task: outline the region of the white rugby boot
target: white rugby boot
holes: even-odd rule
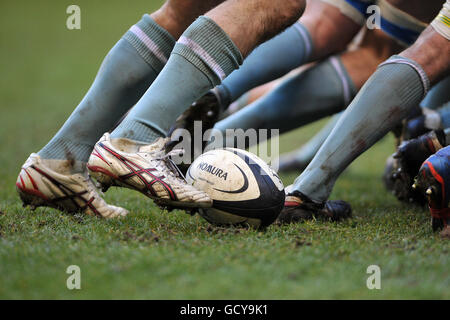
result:
[[[170,209],[208,208],[212,206],[212,199],[204,192],[199,190],[188,184],[170,157],[172,155],[182,150],[174,150],[169,153],[164,152],[168,138],[160,138],[151,144],[144,144],[123,138],[111,139],[109,133],[105,133],[95,146],[87,165],[91,175],[102,185],[104,192],[111,186],[118,186],[137,190],[153,200],[157,205]]]
[[[122,217],[127,215],[128,211],[120,207],[108,205],[101,197],[89,176],[86,167],[84,173],[73,173],[74,162],[69,160],[56,160],[42,159],[38,154],[32,153],[22,167],[16,182],[16,187],[24,206],[31,206],[32,210],[37,207],[44,206],[55,208],[68,213],[76,213],[80,212],[90,215],[94,215],[106,218]],[[77,163],[78,168],[84,168],[81,164]]]

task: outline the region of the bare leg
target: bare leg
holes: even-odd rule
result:
[[[258,45],[266,41],[297,21],[305,9],[305,1],[301,0],[284,0],[281,2],[270,0],[228,0],[206,14],[210,18],[216,22],[228,35],[239,49],[244,58]]]
[[[344,53],[340,56],[342,63],[357,91],[358,91],[376,69],[378,65],[392,55],[401,51],[401,47],[396,42],[379,30],[372,30],[365,33],[359,48]],[[279,171],[294,171],[301,172],[306,168],[331,132],[338,120],[340,115],[337,115],[332,118],[324,128],[309,141],[299,149],[287,154],[281,156],[279,162]],[[300,101],[295,108],[301,108],[302,103]]]
[[[194,208],[211,206],[212,201],[207,194],[186,183],[177,173],[170,159],[163,161],[164,139],[159,139],[165,135],[178,116],[196,100],[219,83],[242,63],[242,59],[257,45],[280,32],[299,18],[304,8],[305,0],[287,0],[280,2],[269,0],[229,0],[208,12],[205,16],[201,16],[184,31],[177,42],[164,68],[144,95],[120,124],[111,134],[105,134],[97,144],[96,153],[91,156],[88,166],[92,173],[105,189],[112,185],[125,185],[158,200],[157,203],[179,208]],[[138,181],[131,180],[136,173],[132,167],[122,165],[128,161],[132,162],[152,173]],[[107,158],[109,162],[101,160]]]
[[[310,33],[314,46],[314,50],[310,60],[313,61],[323,58],[331,54],[345,50],[348,45],[361,28],[362,27],[348,17],[342,14],[339,9],[331,5],[321,1],[309,0],[304,15],[300,18],[300,22],[307,28]]]
[[[435,83],[449,74],[450,56],[450,42],[430,26],[422,34],[413,47],[405,51],[401,55],[392,57],[380,66],[363,87],[342,116],[327,139],[306,169],[295,181],[286,198],[285,207],[279,217],[279,222],[291,222],[310,217],[316,213],[329,217],[336,220],[350,215],[351,207],[343,201],[335,202],[327,200],[339,175],[348,167],[350,163],[384,136],[400,121],[407,116],[411,109],[417,106],[427,93],[431,83]],[[434,46],[439,46],[438,51]]]
[[[356,33],[360,30],[361,26],[343,14],[339,9],[332,5],[318,0],[308,0],[304,15],[299,20],[280,35],[258,47],[244,62],[241,68],[225,79],[221,85],[217,87],[217,92],[220,97],[221,106],[225,109],[243,94],[253,88],[281,77],[292,70],[312,61],[318,60],[345,49]]]
[[[121,124],[112,134],[113,138],[125,137],[133,140],[148,142],[154,141],[158,136],[166,135],[168,131],[179,115],[185,111],[192,103],[218,84],[242,63],[242,59],[253,49],[262,42],[272,37],[296,21],[302,15],[305,5],[305,0],[288,0],[281,2],[275,2],[271,0],[229,0],[209,11],[205,16],[198,19],[184,32],[174,49],[167,65],[147,92],[128,115]],[[177,87],[176,93],[172,90]]]
[[[400,47],[380,30],[367,32],[363,39],[360,48],[321,62],[304,71],[285,79],[268,95],[218,123],[215,128],[224,131],[228,129],[241,129],[246,130],[251,128],[264,129],[279,129],[280,134],[302,126],[340,111],[348,105],[364,83],[376,69],[379,64],[393,54],[401,51]]]
[[[322,201],[327,199],[337,178],[344,169],[357,157],[380,139],[402,119],[406,116],[411,108],[418,105],[426,93],[428,78],[432,85],[450,73],[450,46],[449,41],[436,32],[433,28],[429,26],[412,47],[404,51],[400,56],[408,59],[398,58],[390,63],[378,69],[360,92],[346,111],[321,149],[306,170],[296,181],[295,185],[296,189],[314,199]]]
[[[150,15],[155,21],[157,23],[166,30],[176,39],[178,39],[187,27],[199,16],[214,8],[225,0],[169,0],[164,3],[164,5],[158,10]]]
[[[136,103],[153,81],[164,66],[180,33],[201,14],[216,6],[222,0],[169,0],[158,11],[151,15],[152,19],[147,15],[129,30],[125,36],[113,47],[105,58],[94,82],[82,101],[52,140],[40,151],[39,155],[45,159],[73,160],[86,163],[94,145],[104,132],[111,130],[126,112]],[[153,47],[145,45],[146,38],[153,42]]]
[[[436,32],[432,27],[426,29],[414,45],[409,48],[402,53],[401,56],[416,61],[425,71],[432,85],[443,79],[450,71],[450,48],[449,41]]]
[[[402,51],[404,47],[400,45],[390,37],[386,35],[383,31],[375,29],[366,32],[361,43],[359,48],[353,51],[346,52],[341,56],[342,62],[349,74],[357,89],[359,90],[376,69],[379,64],[387,59],[393,54],[397,54]]]

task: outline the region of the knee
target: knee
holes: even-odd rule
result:
[[[302,17],[300,21],[308,30],[312,39],[314,48],[313,60],[322,59],[334,53],[343,51],[351,41],[361,28],[362,27],[341,13],[339,9],[327,3],[319,1],[309,1],[306,9],[306,13]]]
[[[281,15],[283,17],[284,23],[288,26],[292,25],[293,24],[298,20],[300,19],[304,12],[306,7],[306,1],[304,0],[284,0],[278,5],[280,5]]]
[[[264,27],[264,31],[262,34],[262,38],[260,42],[263,42],[278,34],[299,20],[305,9],[305,0],[284,0],[279,2],[271,0],[258,1],[254,0],[255,5],[264,4],[259,8],[265,14],[261,20]]]
[[[154,20],[162,27],[166,29],[174,38],[178,39],[187,27],[199,16],[205,13],[223,1],[224,0],[169,0],[164,3],[162,7],[151,15]]]
[[[223,0],[167,0],[161,9],[165,11],[166,14],[170,15],[171,18],[182,19],[188,15],[190,20],[204,14],[215,7],[225,1]]]

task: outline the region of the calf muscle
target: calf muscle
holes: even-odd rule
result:
[[[169,32],[175,39],[178,39],[187,27],[199,16],[212,9],[224,1],[225,0],[167,0],[161,8],[150,15],[155,21],[159,25]]]
[[[305,6],[305,0],[285,0],[281,1],[265,0],[228,0],[206,14],[210,18],[216,22],[229,36],[240,50],[244,57],[248,55],[256,46],[266,41],[279,33],[289,26],[295,23],[303,13]]]
[[[423,68],[429,79],[432,85],[443,79],[450,74],[450,41],[445,38],[435,31],[432,27],[428,27],[422,34],[413,46],[401,53],[401,56],[408,58],[417,62]]]

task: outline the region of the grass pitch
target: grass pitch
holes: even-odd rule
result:
[[[441,239],[430,231],[428,211],[399,203],[384,190],[380,178],[386,157],[393,151],[393,141],[389,136],[359,159],[343,174],[336,186],[332,198],[350,201],[354,209],[354,219],[341,223],[326,223],[315,221],[283,227],[270,226],[266,232],[241,229],[214,228],[197,216],[191,217],[179,211],[171,213],[161,211],[142,195],[131,191],[114,189],[106,194],[106,201],[128,208],[132,213],[122,221],[106,221],[93,217],[64,215],[52,209],[39,209],[34,212],[22,208],[14,186],[20,167],[30,153],[37,151],[50,139],[80,100],[89,87],[105,54],[128,28],[138,20],[142,14],[157,8],[161,1],[133,1],[132,5],[119,1],[77,1],[82,13],[81,30],[71,31],[66,29],[66,11],[69,1],[19,1],[2,1],[0,19],[2,75],[0,89],[0,299],[28,298],[63,299],[119,298],[182,299],[330,299],[339,298],[384,299],[449,298],[450,274],[450,242]],[[305,142],[320,127],[320,123],[283,136],[281,142],[282,151],[286,151]],[[81,290],[67,290],[66,285],[66,267],[77,264],[81,269]],[[369,290],[366,286],[368,265],[378,265],[381,269],[381,290]],[[296,175],[282,176],[286,185],[290,184]]]

